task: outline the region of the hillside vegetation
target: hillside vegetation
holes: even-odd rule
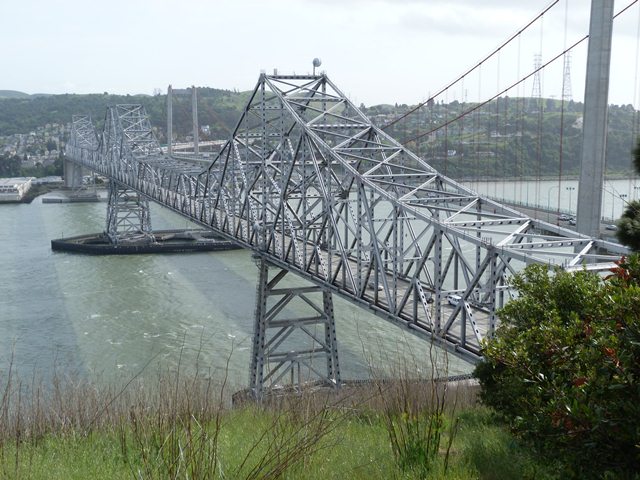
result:
[[[69,123],[74,114],[90,115],[95,123],[101,128],[107,107],[118,104],[142,104],[146,109],[153,125],[157,130],[160,141],[164,143],[166,124],[166,95],[114,95],[106,93],[100,94],[71,94],[31,97],[5,98],[0,104],[0,137],[27,133],[47,124],[55,123],[62,124]],[[198,109],[200,125],[210,125],[210,138],[226,138],[238,119],[241,108],[248,94],[210,88],[198,88]],[[191,104],[189,96],[174,96],[173,108],[174,132],[182,136],[189,134],[192,128]]]
[[[573,175],[578,174],[581,156],[583,103],[577,102],[561,102],[557,100],[502,97],[474,110],[475,104],[457,102],[429,104],[388,129],[388,133],[406,145],[442,173],[453,178],[538,178],[546,176]],[[74,114],[89,114],[100,130],[107,106],[131,103],[144,104],[160,142],[166,144],[166,95],[112,95],[107,93],[83,95],[73,94],[42,96],[24,96],[20,92],[0,91],[0,145],[4,136],[27,133],[47,124],[68,124]],[[235,126],[251,93],[198,87],[198,112],[200,125],[210,127],[199,135],[202,140],[227,139]],[[611,105],[609,111],[609,133],[607,143],[607,173],[626,174],[633,171],[630,164],[637,134],[638,114],[632,105]],[[174,131],[178,141],[184,140],[193,131],[190,95],[175,96],[173,109]],[[413,107],[398,104],[360,107],[378,126],[385,126]],[[474,112],[441,128],[446,123],[470,110]]]

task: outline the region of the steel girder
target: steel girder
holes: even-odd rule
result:
[[[149,243],[154,241],[148,199],[136,191],[130,189],[114,180],[110,180],[105,233],[113,245],[124,243]]]
[[[568,269],[607,269],[618,256],[626,251],[623,247],[530,218],[513,209],[483,197],[444,176],[377,127],[325,76],[261,76],[228,143],[206,169],[162,154],[151,139],[152,133],[141,107],[131,114],[132,106],[110,108],[100,144],[94,151],[78,143],[67,145],[68,157],[113,179],[264,256],[269,263],[294,272],[420,335],[432,336],[454,351],[473,359],[479,358],[482,340],[496,329],[496,310],[513,295],[507,279],[529,263],[541,263]],[[125,125],[137,125],[137,135],[128,134]],[[149,140],[142,149],[138,137]],[[138,120],[125,122],[124,115]]]
[[[256,306],[249,383],[249,388],[254,398],[261,399],[266,387],[270,388],[281,384],[286,377],[291,385],[298,388],[304,384],[318,381],[338,389],[341,383],[333,305],[331,293],[328,289],[315,285],[289,287],[282,282],[289,271],[275,267],[275,274],[269,275],[269,265],[264,257],[258,256],[257,263],[259,271],[256,298]]]

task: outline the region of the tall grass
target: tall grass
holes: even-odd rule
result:
[[[467,413],[475,394],[472,387],[439,381],[443,363],[422,378],[415,378],[415,371],[427,372],[408,361],[397,368],[404,373],[391,381],[380,376],[375,381],[346,383],[338,392],[311,386],[294,395],[267,396],[263,403],[230,408],[227,379],[214,380],[206,371],[187,376],[179,368],[175,371],[131,378],[118,385],[99,387],[61,374],[45,386],[34,377],[25,383],[16,378],[11,365],[0,377],[0,478],[100,478],[170,479],[349,478],[553,478],[513,440],[503,428],[487,424],[492,417],[483,410],[475,416]]]
[[[447,378],[449,372],[448,355],[444,349],[437,348],[436,341],[432,340],[425,351],[421,351],[419,355],[410,349],[394,356],[400,359],[399,363],[388,360],[384,364],[391,365],[390,380],[386,379],[372,368],[372,377],[377,379],[375,383],[378,391],[379,410],[383,412],[384,423],[396,464],[403,471],[412,471],[421,476],[430,475],[439,461],[444,474],[448,468],[452,445],[458,429],[457,410],[460,403],[468,404],[475,401],[475,395],[468,395],[469,389],[465,390],[466,396],[462,396],[459,388],[451,388]]]

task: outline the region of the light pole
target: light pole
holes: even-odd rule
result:
[[[566,189],[569,193],[569,210],[570,214],[572,212],[571,203],[572,191],[576,190],[575,189],[575,187],[568,186],[570,187],[566,187]]]
[[[620,194],[620,197],[622,201],[622,212],[624,212],[624,206],[626,202],[626,200],[625,199],[629,196],[626,194]]]
[[[551,191],[555,188],[559,188],[559,185],[552,185],[548,190],[548,196],[547,215],[547,221],[550,222],[550,214],[551,210],[550,205]],[[559,204],[558,207],[559,209]]]

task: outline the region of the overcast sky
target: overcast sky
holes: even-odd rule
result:
[[[0,7],[0,88],[35,93],[153,93],[155,88],[198,86],[245,90],[253,88],[260,72],[310,73],[314,56],[323,59],[321,68],[352,100],[370,105],[384,102],[415,103],[425,99],[475,64],[549,5],[551,0],[181,0],[110,0],[104,3],[85,0],[2,0]],[[587,33],[590,0],[562,0],[546,17],[457,88],[448,98],[464,95],[470,97],[501,88],[533,69],[533,55],[541,51],[544,61]],[[611,103],[637,103],[638,10],[637,4],[615,22]],[[573,99],[582,100],[585,43],[574,52],[571,74]],[[562,92],[562,66],[542,77],[543,96],[560,96]],[[532,79],[510,95],[531,93]],[[616,13],[632,0],[616,0]]]

